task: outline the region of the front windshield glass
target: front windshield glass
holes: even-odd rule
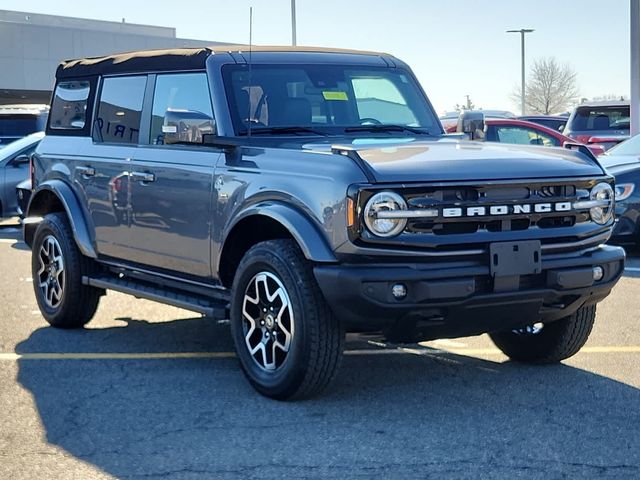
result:
[[[246,135],[250,124],[252,133],[291,133],[337,135],[359,131],[389,131],[412,134],[441,134],[439,123],[412,76],[402,69],[329,65],[252,65],[250,73],[247,65],[227,65],[222,71],[236,135]]]

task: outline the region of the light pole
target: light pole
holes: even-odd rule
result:
[[[630,134],[634,135],[640,132],[640,0],[630,0],[630,51],[631,55],[630,62],[630,86],[630,111],[631,115],[630,120]]]
[[[291,17],[292,39],[292,46],[296,46],[297,45],[296,24],[296,0],[291,0]]]
[[[525,51],[525,34],[534,32],[534,29],[521,29],[517,30],[509,30],[505,33],[521,33],[521,114],[525,116]]]

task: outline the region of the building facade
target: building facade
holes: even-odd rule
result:
[[[0,101],[0,105],[22,103],[49,103],[56,68],[61,60],[102,55],[111,53],[147,49],[211,45],[225,42],[214,42],[177,38],[175,28],[134,24],[104,21],[12,11],[0,10]]]

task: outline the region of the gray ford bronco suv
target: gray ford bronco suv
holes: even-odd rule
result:
[[[513,360],[536,363],[558,362],[576,353],[585,343],[594,323],[597,302],[606,297],[624,270],[624,251],[604,244],[612,232],[614,204],[613,181],[587,150],[493,145],[445,137],[437,116],[409,67],[389,54],[323,48],[220,47],[137,52],[63,62],[58,68],[46,134],[33,158],[33,193],[23,231],[31,248],[35,294],[44,318],[54,327],[80,328],[94,316],[100,297],[109,289],[193,310],[214,318],[229,318],[239,361],[250,383],[262,394],[280,399],[309,397],[325,388],[336,374],[341,357],[345,331],[380,332],[395,341],[413,341],[489,333],[496,345]]]

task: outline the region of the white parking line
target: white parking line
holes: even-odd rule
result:
[[[640,267],[625,267],[625,271],[636,272],[640,272]]]

